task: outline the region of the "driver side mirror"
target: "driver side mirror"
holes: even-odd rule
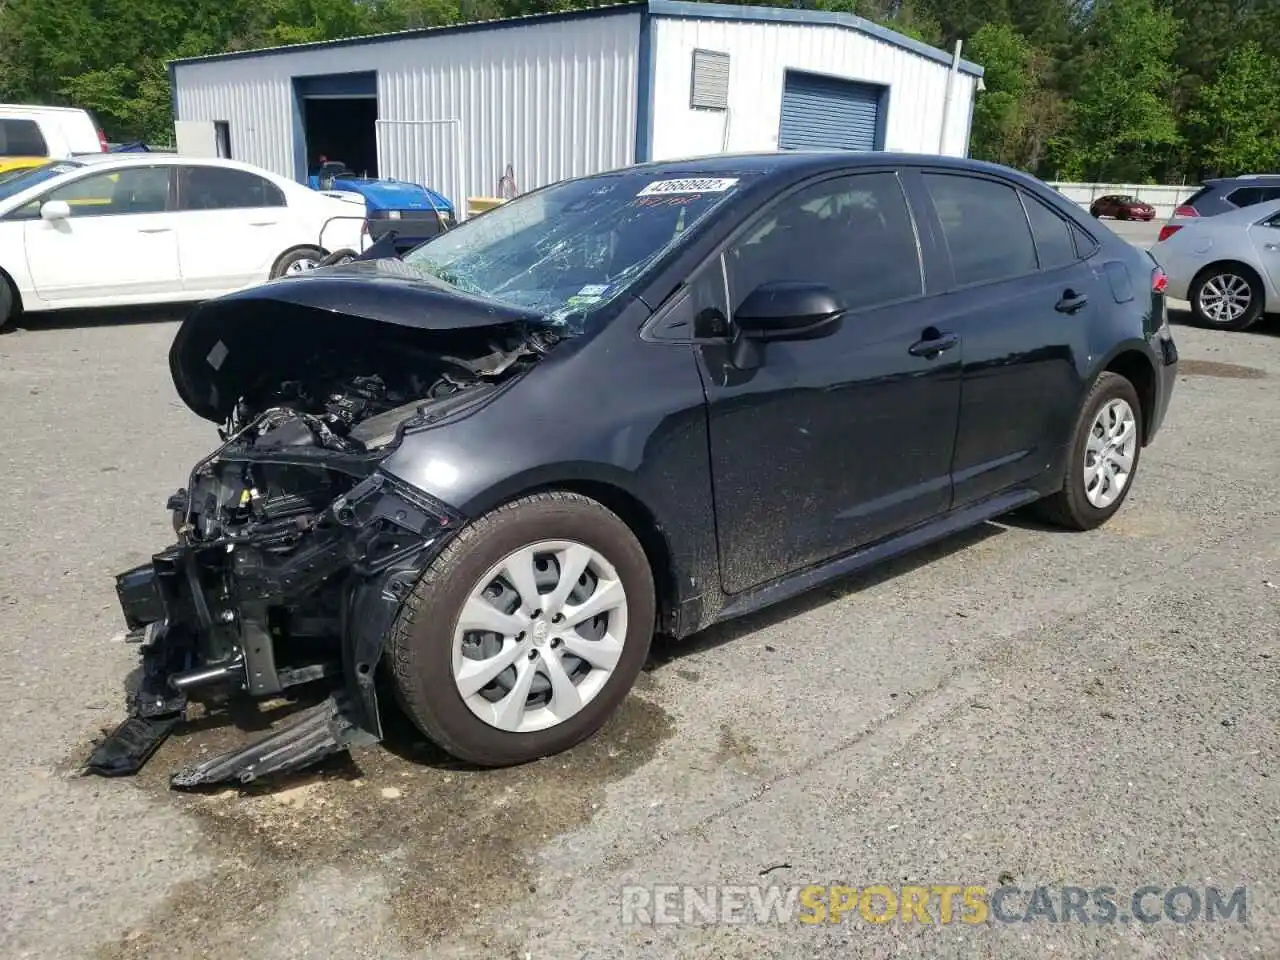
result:
[[[56,200],[50,200],[42,205],[40,209],[40,215],[43,220],[50,222],[54,222],[64,220],[70,217],[72,212],[70,206],[66,201]]]
[[[845,308],[838,294],[825,284],[791,281],[771,281],[760,285],[749,294],[734,313],[734,323],[745,338],[758,341],[796,340],[814,339],[830,335],[836,331]]]

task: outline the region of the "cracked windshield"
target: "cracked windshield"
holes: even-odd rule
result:
[[[665,179],[632,174],[603,176],[564,183],[516,200],[443,235],[407,255],[405,261],[465,291],[541,311],[549,321],[575,333],[588,313],[618,296],[654,259],[680,241],[683,234],[742,187],[743,177]]]

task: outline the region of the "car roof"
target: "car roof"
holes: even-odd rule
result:
[[[277,181],[284,179],[269,171],[243,162],[225,158],[184,155],[172,152],[149,151],[149,152],[94,153],[78,154],[65,161],[51,160],[50,162],[72,162],[88,167],[101,166],[153,165],[159,162],[178,165],[205,165],[245,171]]]
[[[54,106],[7,103],[0,103],[0,112],[9,113],[64,113],[87,114],[87,109],[64,106]]]
[[[814,149],[710,155],[668,160],[646,162],[612,172],[639,172],[657,176],[683,177],[696,176],[730,176],[736,173],[769,176],[792,177],[834,169],[893,166],[927,166],[951,168],[974,172],[991,172],[1025,181],[1032,181],[1027,175],[1013,169],[972,159],[891,151],[859,151],[824,149]]]
[[[1280,174],[1246,174],[1233,177],[1207,179],[1203,181],[1203,185],[1214,186],[1236,186],[1253,183],[1271,183],[1280,182]]]

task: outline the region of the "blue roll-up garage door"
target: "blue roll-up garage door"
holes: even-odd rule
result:
[[[784,85],[778,146],[783,149],[821,148],[869,151],[879,149],[880,107],[884,87],[817,75],[788,71]]]

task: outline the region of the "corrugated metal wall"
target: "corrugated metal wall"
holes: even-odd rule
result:
[[[468,195],[494,195],[509,163],[520,191],[568,177],[626,165],[634,160],[639,12],[627,11],[558,21],[450,32],[368,44],[336,45],[243,58],[176,64],[177,118],[229,122],[233,157],[291,177],[295,176],[295,105],[292,77],[377,70],[382,173],[426,182],[456,201]]]
[[[939,150],[948,66],[864,34],[838,26],[660,17],[654,19],[654,95],[652,157],[662,159],[729,151],[771,150],[777,148],[785,70],[791,69],[890,86],[884,148],[891,150],[964,156],[966,152],[970,110],[976,78],[961,72],[956,78],[944,150]],[[693,49],[722,51],[730,53],[729,111],[695,110],[688,105]]]

